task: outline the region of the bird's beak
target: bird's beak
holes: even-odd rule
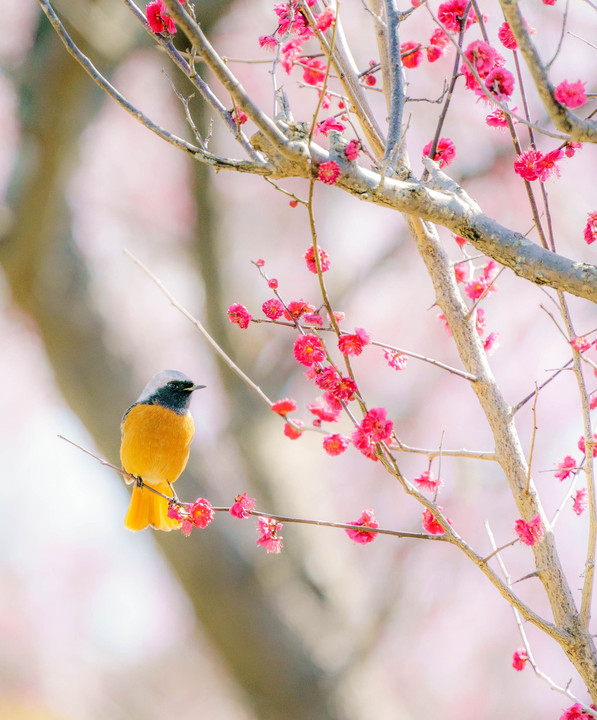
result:
[[[190,387],[185,389],[189,392],[192,392],[196,390],[202,389],[206,387],[205,385],[193,385]]]

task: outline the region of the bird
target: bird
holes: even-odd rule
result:
[[[120,457],[123,470],[136,480],[125,521],[125,527],[133,531],[138,531],[150,526],[156,529],[167,531],[180,527],[180,521],[167,516],[170,501],[148,489],[152,488],[169,497],[177,499],[172,486],[184,470],[189,456],[190,446],[194,433],[194,423],[189,408],[192,392],[206,387],[194,383],[186,374],[175,370],[165,370],[158,373],[146,384],[138,398],[125,412],[121,424],[121,438]],[[134,481],[128,477],[129,483]]]

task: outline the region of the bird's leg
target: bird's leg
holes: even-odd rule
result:
[[[168,481],[168,485],[172,493],[172,499],[175,503],[180,504],[180,502],[172,483]]]
[[[143,487],[144,483],[143,479],[139,476],[137,476],[136,475],[135,480],[136,487],[141,488]]]

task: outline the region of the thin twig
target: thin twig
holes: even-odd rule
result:
[[[270,408],[273,403],[259,386],[254,383],[233,361],[213,338],[200,322],[174,298],[164,285],[138,258],[125,248],[123,252],[148,276],[167,298],[172,305],[184,316],[188,319],[203,336],[228,367],[240,377]]]
[[[407,350],[379,341],[371,340],[371,345],[377,346],[386,349],[418,359],[445,370],[451,373],[475,383],[477,379],[473,374],[457,369],[442,362],[414,352]]]
[[[532,431],[531,444],[530,448],[525,489],[525,493],[528,494],[530,485],[531,471],[537,427],[536,418],[536,408],[539,391],[537,384],[535,382],[535,396],[532,408],[533,427]]]

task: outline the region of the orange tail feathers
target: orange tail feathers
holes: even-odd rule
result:
[[[168,516],[168,501],[147,488],[134,486],[131,499],[125,521],[125,528],[134,531],[139,531],[149,526],[161,530],[168,531],[180,528],[180,522]],[[157,487],[156,489],[168,495],[169,487],[165,484],[164,487]]]

